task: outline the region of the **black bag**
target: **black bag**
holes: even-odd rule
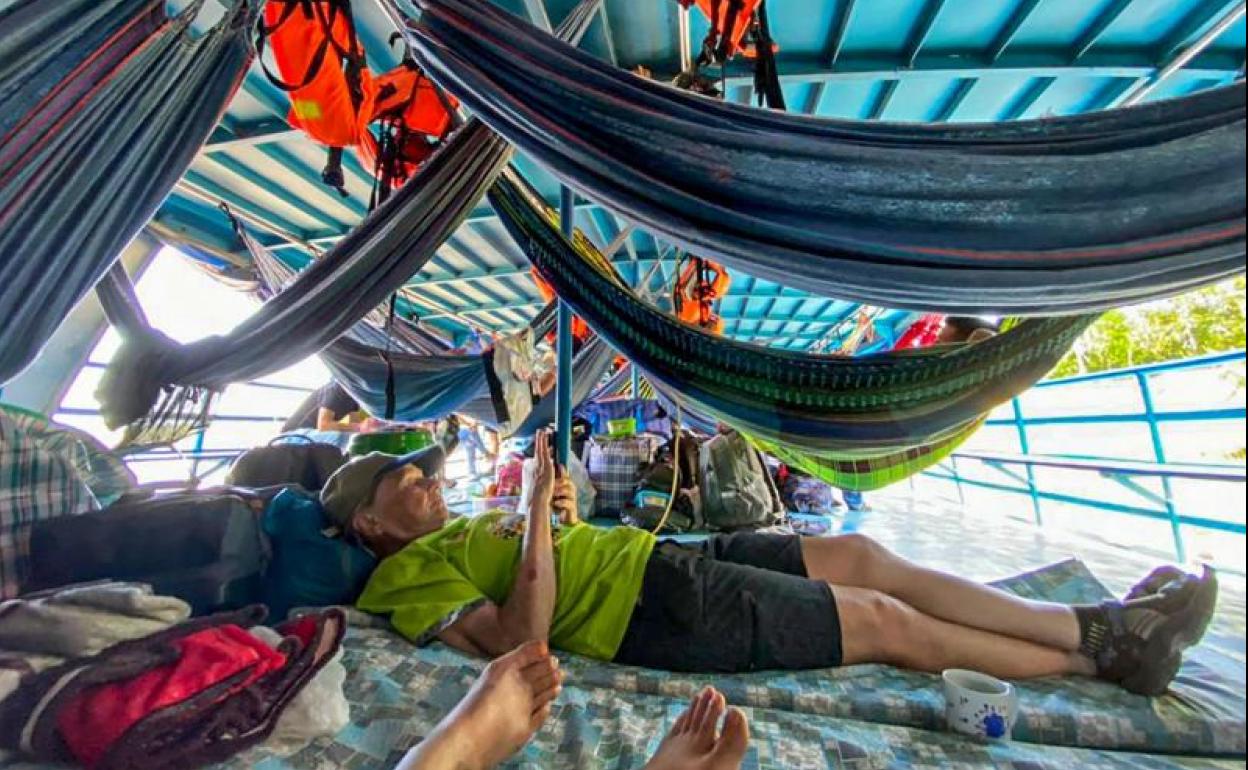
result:
[[[188,602],[196,614],[239,608],[259,601],[268,549],[256,511],[240,496],[221,494],[190,494],[161,497],[139,503],[115,505],[101,512],[47,520],[35,523],[31,539],[32,574],[28,590],[36,591],[103,579],[149,583],[158,594],[175,596]]]
[[[693,435],[686,432],[681,435],[678,448],[675,438],[656,451],[655,459],[643,468],[632,499],[621,515],[625,524],[645,529],[654,529],[662,520],[675,485],[676,497],[662,531],[667,532],[688,532],[702,527],[699,481],[699,443]],[[673,453],[679,450],[679,458],[673,458]]]
[[[236,459],[226,478],[226,485],[253,488],[262,488],[296,483],[311,492],[319,491],[334,472],[346,462],[346,457],[338,447],[330,444],[309,441],[305,443],[281,443],[252,449],[245,452]]]

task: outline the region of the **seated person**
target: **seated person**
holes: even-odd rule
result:
[[[337,382],[332,381],[308,396],[282,426],[283,433],[304,429],[314,429],[320,431],[358,432],[369,424],[369,417],[356,400],[347,393]]]
[[[1183,651],[1201,638],[1212,617],[1218,585],[1209,569],[1200,578],[1183,573],[1126,600],[1074,607],[1024,599],[966,579],[913,564],[861,534],[826,537],[745,533],[713,536],[699,546],[660,542],[649,532],[625,527],[602,529],[578,521],[574,488],[566,476],[549,482],[550,495],[536,494],[530,516],[500,512],[452,520],[434,478],[443,457],[437,450],[403,458],[372,455],[349,462],[330,479],[321,495],[326,513],[381,559],[357,605],[365,611],[388,614],[395,628],[418,645],[436,639],[472,655],[499,656],[533,638],[515,605],[529,600],[531,571],[521,553],[527,526],[555,509],[561,521],[552,533],[557,579],[548,637],[552,647],[601,660],[675,671],[736,672],[764,669],[805,669],[878,662],[933,673],[949,668],[973,668],[1001,678],[1017,679],[1066,674],[1095,675],[1141,694],[1162,694],[1178,671]]]
[[[536,734],[551,712],[551,705],[561,689],[562,673],[544,643],[531,642],[490,662],[468,693],[422,742],[408,752],[395,770],[490,770],[519,750]],[[708,687],[694,697],[689,707],[681,714],[644,770],[738,770],[748,746],[748,726],[744,715],[738,708],[727,711],[723,695]]]

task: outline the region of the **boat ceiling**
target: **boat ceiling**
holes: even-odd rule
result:
[[[1203,36],[1243,0],[772,0],[768,7],[778,53],[778,67],[789,109],[817,116],[866,120],[937,122],[1002,121],[1110,109]],[[352,229],[367,212],[372,180],[356,158],[348,157],[346,199],[319,181],[326,151],[285,123],[289,100],[254,65],[225,117],[156,218],[157,225],[232,259],[245,259],[218,204],[223,202],[246,217],[259,237],[293,265],[301,265]],[[411,278],[410,307],[429,324],[460,340],[475,330],[502,332],[519,328],[543,305],[524,258],[484,200],[423,270]],[[834,350],[863,312],[858,305],[737,273],[721,308],[729,337],[794,350]],[[659,78],[670,78],[679,69],[678,4],[673,0],[606,0],[581,46],[592,54],[628,70],[643,66]],[[1166,99],[1222,85],[1244,76],[1245,26],[1243,15],[1182,69],[1160,83],[1147,98]],[[636,282],[659,263],[654,282],[669,279],[678,255],[667,243],[637,230],[613,257],[625,277]],[[375,0],[353,0],[353,11],[373,69],[383,72],[399,62],[399,52],[387,44],[394,29]],[[496,0],[498,5],[545,28],[558,23],[575,5],[575,0]],[[626,223],[605,208],[584,200],[577,209],[577,222],[601,247],[615,239]],[[517,157],[516,164],[553,206],[558,201],[558,182],[530,159]],[[754,102],[752,77],[743,71],[728,78],[727,98],[744,104]],[[875,309],[871,316],[881,334],[891,334],[907,314]],[[706,32],[706,21],[695,9],[689,27],[695,49]]]

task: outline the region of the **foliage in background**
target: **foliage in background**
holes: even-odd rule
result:
[[[1083,336],[1049,376],[1055,378],[1162,362],[1245,348],[1245,280],[1243,276],[1167,300],[1106,312]]]

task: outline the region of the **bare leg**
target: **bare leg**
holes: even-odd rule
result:
[[[842,631],[843,663],[885,663],[915,670],[936,673],[949,668],[970,668],[1003,678],[1022,679],[1065,674],[1095,674],[1093,662],[1075,653],[952,623],[929,616],[895,598],[874,590],[832,585]]]
[[[719,728],[720,719],[724,716],[726,705],[724,697],[714,689],[708,687],[698,694],[678,719],[661,744],[655,755],[643,770],[739,770],[748,745],[748,726],[744,715],[739,709],[732,709],[724,719],[722,733]]]
[[[802,538],[802,553],[809,577],[838,586],[872,589],[894,597],[927,615],[956,624],[1029,641],[1059,650],[1075,651],[1080,643],[1079,624],[1072,609],[1065,605],[1027,600],[979,583],[914,564],[898,556],[866,536],[853,534],[838,537]]]
[[[489,770],[508,758],[526,744],[550,715],[551,705],[561,688],[562,677],[557,660],[550,656],[545,643],[531,642],[491,662],[469,692],[449,715],[442,720],[428,737],[408,753],[395,770]]]

